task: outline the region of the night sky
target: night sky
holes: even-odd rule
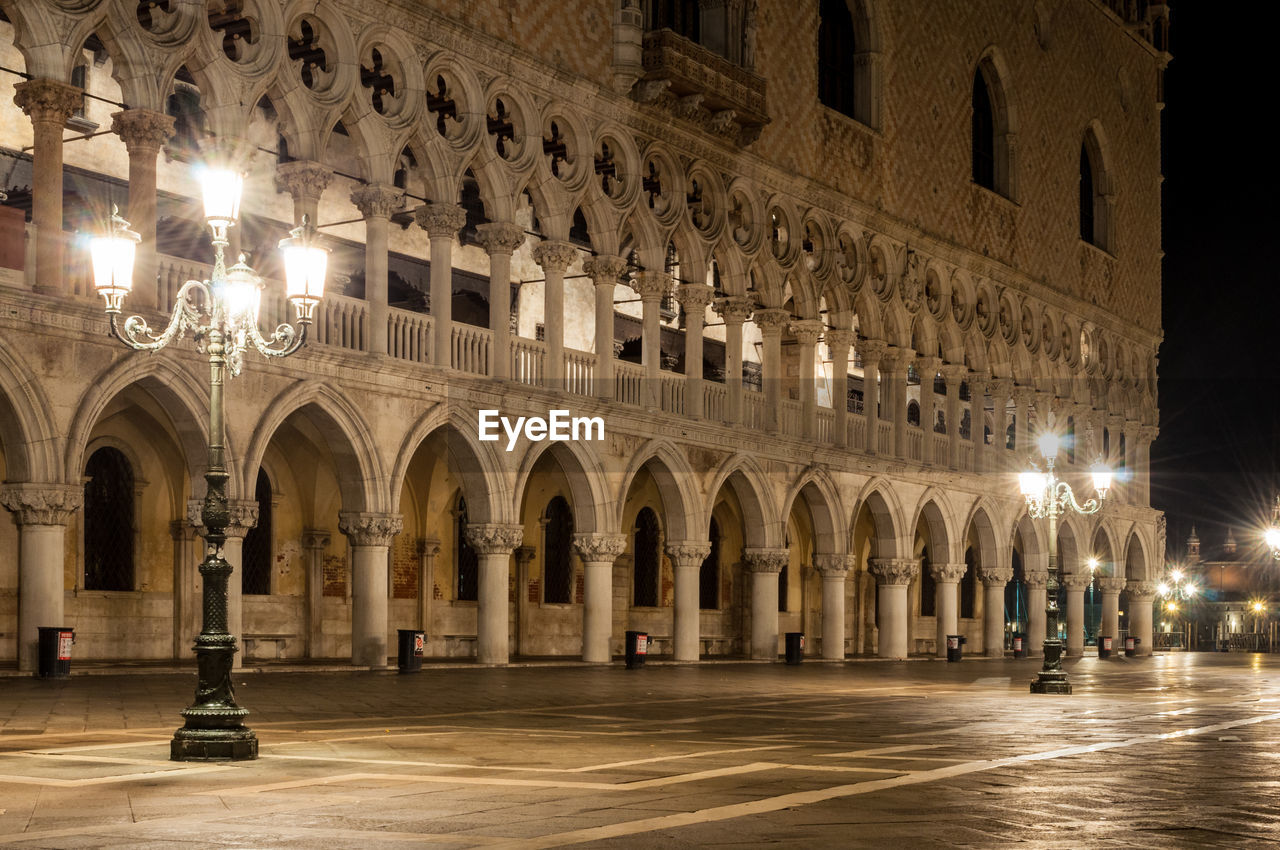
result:
[[[1267,117],[1274,111],[1275,51],[1264,41],[1280,22],[1275,3],[1239,5],[1185,0],[1172,4],[1171,50],[1174,58],[1167,71],[1163,123],[1164,169],[1164,340],[1159,353],[1160,435],[1152,449],[1152,505],[1168,513],[1169,556],[1181,556],[1193,521],[1209,557],[1231,524],[1242,547],[1257,540],[1256,526],[1269,522],[1271,503],[1280,484],[1280,402],[1276,375],[1280,360],[1280,266],[1273,259],[1279,224],[1276,206],[1276,134]]]

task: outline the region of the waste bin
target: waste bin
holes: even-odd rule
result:
[[[1015,634],[1013,637],[1013,650],[1014,658],[1019,659],[1027,657],[1026,636],[1022,634]]]
[[[422,665],[422,658],[424,653],[425,633],[417,630],[398,629],[398,668],[400,673],[407,673],[420,672]]]
[[[1137,655],[1137,646],[1141,640],[1131,636],[1125,638],[1125,653],[1126,657],[1133,657]]]
[[[632,669],[643,667],[647,653],[648,640],[647,632],[637,631],[627,631],[625,647],[626,669]]]
[[[802,662],[804,653],[804,637],[803,633],[795,632],[788,632],[785,636],[785,655],[786,663],[790,665],[797,665]]]
[[[41,678],[65,678],[69,676],[71,647],[74,643],[74,630],[66,627],[38,627],[38,673]]]
[[[1112,646],[1113,638],[1110,636],[1099,636],[1097,646],[1098,659],[1105,659],[1110,657],[1112,653]]]
[[[947,662],[957,662],[962,660],[962,645],[965,639],[960,635],[947,635],[946,639],[947,643]]]

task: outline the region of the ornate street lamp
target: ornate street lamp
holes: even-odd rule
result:
[[[1280,560],[1280,494],[1277,494],[1270,526],[1267,529],[1264,534],[1264,538],[1265,542],[1270,549],[1271,555],[1273,559]]]
[[[1055,464],[1059,446],[1059,437],[1049,429],[1038,438],[1038,446],[1045,462],[1045,471],[1041,472],[1033,461],[1031,470],[1019,474],[1019,485],[1027,503],[1029,516],[1034,519],[1048,519],[1048,580],[1046,610],[1046,638],[1043,645],[1044,661],[1036,680],[1029,685],[1032,693],[1071,694],[1071,686],[1061,663],[1064,642],[1058,637],[1058,590],[1062,577],[1057,555],[1057,518],[1069,510],[1086,516],[1099,511],[1110,487],[1112,474],[1099,460],[1092,469],[1093,484],[1097,495],[1082,505],[1078,503],[1070,486],[1056,477]],[[1049,428],[1054,424],[1050,416]]]
[[[266,338],[258,329],[262,282],[241,256],[236,264],[226,269],[224,261],[228,230],[237,220],[243,178],[231,171],[209,170],[203,176],[205,215],[212,232],[215,260],[210,281],[188,280],[180,289],[167,327],[157,335],[143,318],[135,315],[120,322],[122,300],[131,291],[133,258],[139,238],[113,209],[110,234],[91,240],[95,288],[104,297],[112,334],[134,350],[157,351],[191,332],[198,350],[209,355],[210,393],[207,489],[201,510],[206,554],[199,568],[203,580],[203,625],[194,647],[198,664],[198,683],[193,704],[182,712],[186,724],[176,731],[171,743],[172,760],[240,760],[257,758],[257,737],[243,722],[249,712],[235,703],[231,673],[236,642],[227,625],[227,584],[233,568],[222,555],[229,519],[223,439],[224,428],[223,385],[225,370],[234,376],[241,372],[244,352],[250,347],[269,357],[286,357],[302,347],[317,303],[322,299],[328,252],[310,243],[312,229],[306,219],[281,242],[286,276],[286,294],[295,307],[297,328],[282,323]]]

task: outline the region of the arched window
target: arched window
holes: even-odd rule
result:
[[[637,607],[657,607],[661,557],[659,548],[661,533],[658,517],[652,509],[646,507],[641,509],[637,517],[633,541],[634,570],[633,605]]]
[[[1110,183],[1098,127],[1092,125],[1086,132],[1081,146],[1079,168],[1079,219],[1081,240],[1104,250],[1111,251],[1113,247],[1112,230],[1112,199],[1109,188]]]
[[[1015,128],[1011,126],[1011,115],[1004,86],[993,57],[987,56],[976,68],[973,79],[971,139],[972,149],[972,178],[974,183],[1010,198],[1014,197],[1014,172],[1012,158],[1012,139]]]
[[[855,81],[856,73],[856,38],[852,17],[845,0],[821,0],[818,39],[818,92],[821,103],[852,118],[862,119],[858,113]]]
[[[271,593],[271,571],[273,536],[272,521],[272,487],[264,470],[259,469],[255,490],[255,497],[259,510],[257,524],[246,533],[242,548],[242,569],[241,573],[242,593],[246,595],[266,595]]]
[[[987,83],[981,69],[974,74],[972,97],[972,178],[975,183],[989,189],[995,190],[995,126],[991,98]]]
[[[920,575],[921,579],[919,583],[920,591],[920,598],[919,603],[920,616],[936,616],[936,583],[931,570],[928,548],[925,548],[922,553]]]
[[[1095,208],[1097,197],[1093,166],[1087,144],[1082,144],[1080,153],[1079,172],[1079,216],[1080,238],[1087,243],[1097,245],[1097,240],[1095,230]]]
[[[121,451],[109,446],[95,450],[86,464],[84,474],[89,480],[84,486],[84,532],[85,590],[130,591],[134,589],[134,476],[128,460]]]
[[[977,595],[977,576],[975,566],[975,554],[973,548],[969,546],[965,553],[965,560],[966,570],[960,584],[960,606],[959,617],[971,619],[974,615],[975,599]]]
[[[719,583],[720,531],[717,521],[712,517],[709,529],[710,551],[700,567],[699,596],[701,609],[715,610],[719,608]]]
[[[572,601],[572,569],[570,555],[573,530],[573,518],[569,503],[563,498],[557,495],[548,504],[545,515],[543,560],[544,580],[544,601],[548,603],[568,603]]]
[[[1025,633],[1029,627],[1029,613],[1027,609],[1027,595],[1025,571],[1020,553],[1015,549],[1012,553],[1013,576],[1011,581],[1006,584],[1004,596],[1005,614],[1005,619],[1011,625],[1014,632]]]
[[[913,400],[908,403],[907,410],[907,423],[910,425],[919,426],[921,415],[919,403]]]
[[[478,601],[478,556],[467,539],[465,531],[468,524],[467,510],[465,500],[459,491],[454,512],[455,518],[455,545],[456,601]]]
[[[698,0],[650,0],[647,6],[647,30],[670,29],[678,34],[695,42],[700,41],[700,14]]]

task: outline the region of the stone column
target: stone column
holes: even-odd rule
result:
[[[1021,468],[1025,463],[1026,458],[1034,453],[1034,448],[1030,441],[1029,416],[1030,406],[1035,393],[1031,387],[1015,386],[1013,390],[1013,397],[1015,405],[1015,420],[1014,463],[1016,467]]]
[[[776,434],[782,431],[781,400],[782,369],[781,364],[781,333],[790,321],[790,315],[786,310],[778,309],[755,310],[753,318],[763,337],[762,368],[762,384],[764,393],[765,428],[768,433]]]
[[[1140,428],[1138,439],[1137,468],[1134,479],[1136,496],[1135,503],[1145,507],[1150,505],[1151,485],[1151,472],[1150,453],[1151,445],[1158,436],[1159,430],[1157,426],[1145,425]]]
[[[614,374],[614,290],[627,266],[625,258],[614,256],[591,256],[583,260],[583,272],[591,278],[594,286],[595,312],[595,348],[596,360],[592,393],[598,398],[612,401],[615,397]]]
[[[751,659],[776,660],[778,656],[778,575],[789,559],[789,549],[757,549],[747,548],[743,553],[745,572],[751,575],[751,642],[750,655]]]
[[[533,247],[533,256],[542,268],[544,275],[544,323],[546,355],[544,366],[544,385],[551,388],[563,388],[565,378],[564,337],[564,274],[577,256],[577,249],[568,242],[544,241]]]
[[[968,368],[962,364],[946,364],[941,367],[941,372],[946,382],[946,396],[944,412],[948,444],[947,466],[955,471],[960,468],[960,454],[961,442],[960,427],[961,423],[960,388],[968,373]],[[981,422],[978,421],[978,440],[974,440],[974,470],[978,467],[978,447],[981,436]],[[970,431],[971,439],[973,435],[974,418],[971,412]],[[972,400],[974,388],[971,383],[970,390]]]
[[[935,412],[935,379],[942,362],[938,357],[917,356],[915,360],[920,383],[920,424],[922,435],[922,444],[921,461],[926,464],[942,463],[946,458],[935,458],[934,428],[936,419]]]
[[[741,297],[727,297],[719,299],[715,302],[715,308],[724,321],[726,330],[725,355],[726,360],[725,377],[727,404],[725,420],[727,424],[738,424],[742,423],[743,399],[743,349],[742,328],[745,321],[752,314],[753,304],[749,298]]]
[[[817,554],[814,559],[815,567],[821,576],[822,584],[821,596],[822,616],[822,657],[827,660],[843,661],[845,654],[845,594],[846,580],[852,561],[852,556],[832,554]]]
[[[824,329],[823,321],[815,319],[792,322],[790,328],[799,345],[799,392],[802,410],[800,436],[806,440],[813,440],[816,435],[817,418],[815,361],[816,347]]]
[[[112,114],[112,130],[124,141],[129,158],[128,194],[129,198],[127,217],[133,229],[142,238],[136,249],[131,300],[135,308],[154,309],[160,307],[157,288],[156,234],[157,205],[156,160],[161,147],[173,135],[174,119],[165,114],[144,109],[129,109]]]
[[[1102,611],[1100,631],[1100,635],[1113,637],[1113,649],[1119,648],[1119,595],[1125,586],[1125,578],[1108,576],[1098,579],[1102,597],[1101,603]]]
[[[993,403],[993,442],[990,454],[990,464],[989,471],[998,473],[1006,470],[1009,465],[1009,450],[1007,446],[1007,410],[1013,387],[1013,380],[1006,378],[996,378],[991,381],[990,387]]]
[[[985,443],[985,395],[990,381],[988,373],[974,373],[967,378],[970,391],[970,436],[973,447],[973,473],[982,474],[991,470],[990,456],[992,449]]]
[[[1129,621],[1129,635],[1138,639],[1137,652],[1138,656],[1148,656],[1152,654],[1153,646],[1153,602],[1156,591],[1156,583],[1148,581],[1135,581],[1128,584],[1130,606]]]
[[[300,224],[305,215],[312,225],[320,225],[318,209],[323,192],[332,180],[333,170],[319,162],[302,160],[296,160],[280,163],[276,167],[275,184],[277,192],[287,192],[293,200],[294,216],[294,225]]]
[[[419,541],[418,608],[418,628],[429,634],[432,625],[431,608],[434,595],[435,561],[441,549],[441,542],[435,538],[426,538]]]
[[[351,643],[353,665],[376,669],[387,666],[388,652],[388,600],[387,596],[388,554],[393,538],[403,530],[402,516],[396,514],[365,512],[340,512],[339,529],[347,537],[351,547],[352,603]]]
[[[891,347],[885,353],[884,362],[888,376],[888,390],[886,394],[890,410],[890,417],[893,424],[893,435],[894,455],[900,459],[906,459],[908,455],[907,436],[907,366],[914,353],[909,350]]]
[[[1028,628],[1026,644],[1029,655],[1043,655],[1043,642],[1047,636],[1046,610],[1048,579],[1047,567],[1035,570],[1026,569],[1024,573],[1027,590]]]
[[[507,664],[509,657],[509,582],[511,553],[523,543],[524,526],[492,523],[468,524],[466,531],[468,541],[478,554],[479,566],[479,603],[477,637],[477,661],[487,664]]]
[[[886,345],[882,340],[866,339],[858,342],[856,347],[862,361],[863,373],[863,403],[865,423],[865,439],[864,452],[873,455],[879,453],[878,434],[880,395],[879,379],[880,375],[879,365],[886,350]]]
[[[937,634],[936,655],[941,658],[946,658],[946,639],[948,635],[958,634],[959,590],[958,585],[967,571],[967,564],[930,563],[930,570],[935,582],[935,611],[937,623]]]
[[[184,659],[201,627],[197,565],[201,558],[201,550],[195,528],[184,518],[170,521],[170,533],[173,544],[173,658]]]
[[[832,442],[839,447],[848,447],[848,371],[849,351],[855,337],[853,330],[831,328],[826,331],[825,338],[833,366],[832,406],[833,410]]]
[[[1125,420],[1123,428],[1125,439],[1125,450],[1124,454],[1126,478],[1125,482],[1128,486],[1119,488],[1118,492],[1122,495],[1123,502],[1127,504],[1138,504],[1140,500],[1141,472],[1138,465],[1138,446],[1141,430],[1141,423],[1136,420]]]
[[[488,252],[490,265],[489,284],[489,324],[492,340],[490,363],[490,375],[501,380],[511,379],[510,323],[511,303],[511,261],[513,252],[523,244],[525,237],[523,229],[512,222],[492,222],[477,225],[477,241]]]
[[[1084,592],[1092,584],[1092,575],[1086,571],[1082,572],[1063,573],[1063,582],[1066,588],[1066,655],[1070,657],[1078,657],[1082,656],[1085,641],[1084,606]]]
[[[910,625],[907,592],[910,582],[919,574],[920,564],[919,559],[872,559],[868,570],[877,577],[879,621],[877,656],[904,660],[908,656],[910,643],[909,634]]]
[[[73,112],[83,106],[83,90],[56,80],[42,78],[16,83],[14,101],[31,120],[33,127],[33,186],[40,187],[32,196],[32,223],[36,230],[36,292],[59,295],[70,294],[70,287],[64,278],[63,239],[63,128]]]
[[[669,543],[666,548],[674,569],[674,660],[679,661],[697,661],[700,656],[700,567],[711,551],[710,542],[686,541]]]
[[[661,302],[670,294],[674,282],[672,277],[662,272],[645,271],[638,274],[631,279],[630,286],[640,295],[642,302],[642,364],[645,372],[642,396],[647,409],[656,410],[660,408],[661,359],[661,334],[660,311]]]
[[[978,567],[978,577],[983,584],[984,594],[983,622],[984,634],[984,654],[989,657],[1004,657],[1005,618],[1004,605],[1005,587],[1013,577],[1013,566]]]
[[[34,671],[38,669],[38,626],[64,626],[64,568],[66,527],[73,513],[80,508],[83,500],[83,486],[24,483],[6,485],[0,492],[0,504],[12,511],[19,526],[17,648],[19,671]]]
[[[430,246],[430,311],[432,318],[432,334],[434,339],[432,363],[442,368],[452,368],[452,322],[451,313],[452,291],[452,248],[458,230],[464,226],[466,218],[465,210],[456,204],[446,203],[428,203],[415,208],[414,215],[416,223],[429,234]]]
[[[244,663],[243,616],[243,541],[249,530],[257,525],[259,514],[259,503],[254,500],[229,500],[230,519],[225,529],[226,539],[223,546],[224,559],[233,567],[228,580],[227,605],[227,623],[229,633],[234,637],[239,648],[233,659],[233,669],[239,669]]]
[[[583,661],[590,663],[609,663],[612,657],[610,643],[612,628],[612,574],[616,558],[626,549],[626,536],[621,534],[579,533],[574,535],[574,544],[584,567],[584,593],[582,643]]]
[[[685,403],[685,414],[693,418],[702,418],[704,414],[703,391],[703,332],[706,309],[713,299],[714,288],[704,284],[682,284],[675,293],[685,312],[685,374],[686,380]]]
[[[365,298],[368,304],[369,318],[368,349],[370,353],[384,355],[389,353],[388,327],[389,323],[388,284],[388,260],[390,219],[403,205],[404,196],[401,190],[385,184],[360,185],[351,192],[350,199],[365,220]]]
[[[330,543],[331,535],[327,529],[304,529],[301,536],[301,543],[306,564],[306,604],[304,612],[304,623],[307,641],[306,650],[308,658],[322,658],[321,645],[323,638],[323,592],[324,588],[323,555]]]

